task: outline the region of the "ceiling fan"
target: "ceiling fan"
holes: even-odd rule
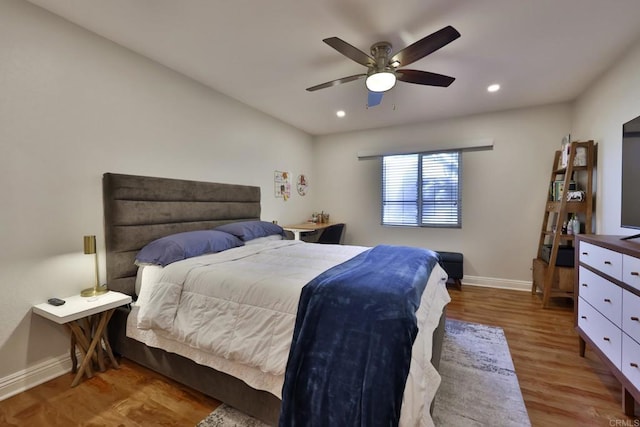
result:
[[[424,71],[407,69],[399,69],[399,67],[408,65],[426,56],[443,47],[459,37],[460,33],[451,26],[447,26],[406,47],[391,57],[392,47],[391,43],[385,41],[374,43],[371,47],[371,56],[365,53],[337,37],[326,38],[322,41],[327,44],[348,58],[366,67],[368,72],[341,78],[307,88],[306,91],[314,91],[361,79],[366,77],[366,85],[369,92],[368,107],[375,106],[381,102],[383,93],[393,88],[397,80],[409,83],[432,86],[448,87],[456,78]]]

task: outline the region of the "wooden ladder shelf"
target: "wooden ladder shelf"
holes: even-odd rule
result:
[[[563,297],[574,298],[574,273],[572,249],[575,236],[562,228],[575,215],[579,220],[582,228],[575,233],[593,234],[594,190],[594,171],[597,145],[592,140],[582,142],[571,142],[565,168],[562,164],[562,150],[556,151],[549,183],[549,196],[545,207],[538,247],[537,256],[533,261],[533,271],[532,294],[541,293],[543,308],[548,308],[551,298]],[[574,186],[584,194],[582,200],[567,200],[567,192]],[[579,151],[581,160],[580,165],[574,164]],[[567,262],[566,256],[570,256],[570,263]],[[558,257],[562,250],[564,256]]]

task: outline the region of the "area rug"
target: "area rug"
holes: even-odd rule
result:
[[[229,406],[224,403],[217,408],[203,420],[198,423],[196,427],[268,427],[268,425]]]
[[[502,328],[448,319],[440,365],[442,381],[435,399],[433,417],[435,425],[444,427],[457,426],[489,426],[496,427],[519,426],[531,426],[523,400],[505,336]],[[197,427],[267,427],[267,425],[228,406],[223,404],[197,425]]]
[[[512,426],[525,427],[531,425],[522,396],[504,332],[501,328],[447,319],[446,332],[440,366],[442,381],[435,400],[433,418],[436,426]]]

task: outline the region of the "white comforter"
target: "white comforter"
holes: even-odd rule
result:
[[[153,346],[177,353],[242,379],[254,388],[266,390],[280,397],[300,293],[303,286],[320,273],[353,257],[369,248],[356,246],[311,244],[286,240],[244,246],[219,253],[197,257],[171,264],[159,271],[155,281],[143,284],[138,301],[138,311],[134,311],[128,323],[127,335]],[[412,363],[405,391],[401,420],[402,426],[433,425],[427,410],[441,379],[430,363],[433,331],[449,298],[444,285],[446,273],[437,265],[426,288],[417,314],[419,331],[412,353]]]

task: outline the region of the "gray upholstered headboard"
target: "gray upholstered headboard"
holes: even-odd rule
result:
[[[105,173],[103,177],[103,189],[107,278],[108,288],[134,296],[137,268],[134,263],[136,253],[148,243],[160,237],[180,232],[212,228],[229,222],[260,219],[260,187],[140,176]]]

